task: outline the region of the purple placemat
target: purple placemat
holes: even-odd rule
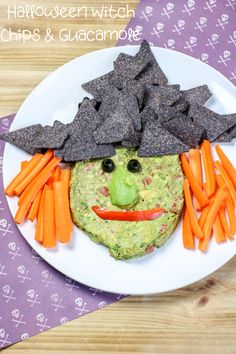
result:
[[[143,0],[139,4],[136,10],[136,15],[129,24],[128,28],[139,29],[142,34],[142,38],[146,39],[152,44],[158,46],[176,50],[185,53],[201,60],[217,69],[236,84],[236,0],[187,0],[175,0],[171,1],[165,0]],[[138,44],[138,42],[132,39],[120,41],[118,45],[131,44]]]
[[[121,296],[98,291],[81,285],[59,273],[42,260],[29,246],[21,236],[13,221],[3,192],[2,179],[2,159],[4,143],[0,141],[0,261],[0,348],[28,338],[34,335],[93,311],[119,300]],[[236,84],[236,0],[181,1],[177,0],[171,2],[164,0],[142,0],[136,11],[136,17],[129,23],[128,28],[139,28],[142,32],[142,37],[148,40],[155,45],[180,51],[200,59],[216,68]],[[0,133],[9,129],[14,116],[10,116],[0,120]],[[127,41],[119,41],[119,45],[128,44],[137,44],[138,42]]]
[[[25,242],[13,220],[3,191],[2,166],[2,162],[5,142],[0,141],[0,348],[2,348],[19,341],[24,340],[36,334],[44,331],[101,308],[121,299],[122,295],[111,294],[99,291],[95,289],[84,286],[63,275],[54,269],[41,259],[31,247]],[[0,133],[8,131],[15,116],[13,115],[0,119]]]

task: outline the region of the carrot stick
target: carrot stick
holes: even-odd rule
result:
[[[26,161],[22,161],[21,164],[21,170],[22,172],[24,168],[28,165],[28,161],[24,160]]]
[[[70,241],[71,234],[73,226],[71,219],[71,216],[69,207],[68,194],[65,185],[62,181],[58,181],[60,182],[55,182],[53,186],[54,196],[55,210],[56,228],[58,239],[61,243],[66,243]]]
[[[55,222],[54,201],[54,195],[53,190],[46,190],[45,193],[44,209],[43,224],[43,246],[46,248],[52,248],[56,246],[56,231]]]
[[[227,196],[225,202],[225,204],[229,220],[230,226],[230,230],[232,235],[235,235],[236,231],[236,218],[234,204],[228,189],[226,190]],[[225,185],[225,183],[223,178],[221,175],[217,175],[216,178],[218,186],[221,187]]]
[[[40,202],[38,215],[38,219],[36,227],[35,236],[35,240],[39,242],[43,242],[43,238],[44,232],[43,228],[44,224],[44,213],[45,197],[45,193],[48,187],[48,186],[45,185],[43,189],[41,198]]]
[[[56,166],[55,171],[54,169],[54,174],[53,179],[54,177],[54,182],[60,181],[61,175],[61,170],[60,166]]]
[[[6,195],[11,196],[13,196],[15,187],[25,178],[38,163],[42,156],[41,154],[35,154],[28,163],[28,165],[23,169],[25,170],[20,171],[10,183],[4,191]]]
[[[49,189],[53,189],[54,175],[54,174],[53,172],[47,182],[47,185],[51,188]]]
[[[200,216],[198,220],[199,225],[202,229],[205,222],[206,218],[213,203],[213,198],[211,199],[209,204],[203,208]]]
[[[214,236],[217,243],[221,243],[225,241],[226,241],[226,237],[224,231],[219,215],[218,213],[217,215],[214,222],[213,226]]]
[[[71,232],[73,229],[73,224],[70,211],[69,195],[70,185],[71,170],[69,169],[62,169],[61,172],[61,180],[64,186],[66,198],[66,206],[65,204],[66,209],[68,212],[68,221],[70,216]]]
[[[203,207],[208,204],[209,201],[202,190],[201,186],[197,179],[194,175],[192,170],[187,159],[186,155],[183,152],[180,156],[181,161],[183,170],[185,175],[187,178],[193,192],[200,205]]]
[[[58,165],[61,160],[60,158],[54,157],[44,168],[39,174],[36,179],[32,181],[26,189],[25,192],[25,197],[19,207],[15,217],[14,219],[16,223],[22,223],[26,215],[28,209],[30,205],[36,197],[40,190],[44,185],[50,177],[52,170]]]
[[[210,237],[211,239],[212,228],[215,221],[216,217],[223,202],[227,196],[227,194],[223,188],[225,187],[220,187],[222,188],[218,189],[215,195],[213,203],[209,211],[204,224],[203,229],[204,237],[203,241],[199,243],[199,249],[203,251],[207,251],[209,245]]]
[[[221,161],[221,163],[225,170],[229,176],[236,190],[236,170],[229,159],[228,158],[219,145],[217,144],[215,148],[218,155]]]
[[[48,150],[42,157],[38,163],[25,177],[14,189],[15,194],[19,196],[34,179],[43,169],[51,159],[53,156],[53,152],[52,150]]]
[[[206,187],[207,197],[211,196],[215,193],[216,189],[216,180],[215,176],[214,165],[212,156],[210,143],[208,140],[204,140],[202,144],[201,145],[202,156],[204,169],[206,181]]]
[[[225,205],[222,205],[219,211],[219,216],[221,221],[222,227],[223,225],[224,232],[228,239],[233,240],[234,238],[233,234],[230,230],[230,227],[229,227],[225,212]]]
[[[200,149],[190,149],[189,152],[189,159],[190,167],[191,167],[194,174],[200,184],[201,186],[203,181],[202,178],[202,173],[201,156]],[[197,211],[199,211],[201,210],[201,206],[197,199],[196,202],[196,207]]]
[[[182,238],[184,247],[188,249],[193,249],[195,248],[194,241],[194,235],[193,235],[191,227],[190,220],[187,208],[185,208],[183,217],[182,234]]]
[[[32,223],[38,215],[39,208],[40,204],[40,202],[42,195],[42,189],[41,189],[36,197],[33,202],[31,206],[30,211],[28,217],[28,218]]]
[[[215,161],[215,165],[218,170],[223,178],[225,183],[226,184],[228,188],[230,193],[233,200],[234,205],[236,208],[236,191],[232,182],[230,178],[222,165],[219,161]]]
[[[200,239],[204,236],[202,231],[200,227],[194,211],[189,185],[189,183],[187,179],[185,179],[184,182],[184,194],[185,198],[186,206],[190,220],[191,228],[193,232],[193,234],[197,236]]]

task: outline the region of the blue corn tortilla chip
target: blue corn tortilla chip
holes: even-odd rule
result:
[[[109,79],[112,77],[113,73],[113,71],[111,71],[106,74],[92,80],[83,84],[82,85],[83,89],[84,89],[88,92],[94,96],[94,97],[98,102],[101,101],[101,98],[104,90],[109,83]]]
[[[132,135],[131,135],[126,139],[122,141],[122,146],[124,147],[131,148],[135,148],[139,147],[141,142],[142,134],[140,131],[134,131]]]
[[[125,53],[120,53],[119,55],[114,63],[114,71],[115,73],[120,75],[123,77],[127,77],[131,79],[135,79],[135,78],[147,65],[150,61],[150,58],[147,56],[143,56],[139,54],[139,51],[135,56],[131,56]]]
[[[182,94],[175,87],[167,86],[148,86],[146,87],[145,96],[145,105],[151,107],[156,114],[158,114],[160,105],[171,106],[173,105],[181,98]]]
[[[108,86],[103,96],[101,105],[98,112],[100,116],[101,116],[103,121],[120,108],[118,107],[123,107],[127,112],[131,119],[136,130],[141,130],[141,123],[139,115],[139,108],[137,99],[134,95],[130,94],[124,94],[120,91],[113,87],[109,86]]]
[[[180,140],[170,133],[158,122],[149,122],[145,127],[142,138],[141,144],[138,151],[138,157],[151,157],[167,155],[179,154],[185,152],[189,150],[189,146],[185,144]]]
[[[146,127],[144,126],[149,122],[157,120],[157,116],[156,114],[151,107],[146,106],[140,114],[141,124],[142,122],[142,127]]]
[[[43,131],[43,128],[41,124],[36,124],[31,126],[30,126],[13,131],[5,133],[1,135],[0,134],[0,139],[5,141],[16,146],[26,152],[32,155],[33,155],[38,152],[42,152],[40,148],[36,148],[33,146],[36,139]]]
[[[112,144],[105,144],[97,145],[92,139],[86,142],[74,137],[70,137],[66,142],[64,148],[60,150],[56,150],[55,156],[62,157],[64,161],[69,162],[79,161],[86,160],[101,158],[111,157],[115,155],[115,150]]]
[[[149,58],[149,62],[147,66],[142,70],[136,78],[136,79],[144,84],[150,84],[163,85],[167,84],[168,80],[164,73],[157,62],[154,55],[153,54],[149,44],[145,39],[141,44],[139,52],[137,54],[138,57],[143,58]]]
[[[182,96],[180,99],[175,102],[172,106],[176,111],[181,112],[187,112],[189,108],[189,104]]]
[[[68,131],[65,125],[59,121],[55,121],[53,125],[54,126],[45,126],[40,134],[36,137],[32,143],[33,148],[46,149],[51,149],[60,148],[63,144],[68,136]]]
[[[124,140],[129,138],[134,133],[134,129],[132,121],[127,112],[121,105],[117,110],[110,115],[96,130],[93,134],[96,144],[106,144],[120,142]]]
[[[215,142],[231,142],[232,138],[230,134],[227,132],[224,133],[216,138],[214,141]]]
[[[198,104],[201,106],[203,106],[208,100],[212,95],[211,91],[210,90],[207,85],[203,85],[201,86],[195,87],[191,89],[187,90],[181,91],[183,95],[185,100],[190,104]]]
[[[192,106],[191,104],[188,114],[188,116],[192,118],[194,122],[199,124],[203,126],[205,130],[206,134],[205,138],[207,139],[211,142],[215,141],[218,137],[234,126],[233,122],[226,119],[222,116],[218,114],[203,106],[201,106],[197,104],[193,104]]]
[[[203,126],[200,125],[196,123],[192,122],[193,121],[181,113],[180,114],[179,112],[175,114],[174,118],[167,121],[163,124],[164,128],[169,131],[169,132],[175,136],[185,144],[192,148],[196,148],[201,140],[204,130]]]

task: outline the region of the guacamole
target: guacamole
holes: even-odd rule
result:
[[[89,235],[92,240],[108,247],[110,253],[114,258],[123,260],[141,256],[150,252],[156,247],[161,247],[171,235],[176,227],[180,218],[183,206],[183,176],[178,155],[148,158],[139,158],[135,149],[117,149],[115,156],[111,158],[115,171],[105,172],[102,166],[103,160],[99,159],[87,162],[77,162],[73,168],[70,193],[70,203],[74,222]],[[142,210],[148,210],[160,207],[166,210],[157,219],[149,221],[127,221],[105,220],[99,217],[91,208],[95,205],[111,211]],[[135,174],[126,169],[131,160],[138,161],[140,168]],[[127,200],[130,202],[130,206],[123,205]],[[128,186],[130,190],[126,191]],[[124,181],[123,185],[120,181]]]

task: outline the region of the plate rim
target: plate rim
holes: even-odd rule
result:
[[[105,48],[90,52],[75,58],[65,63],[46,76],[30,93],[23,102],[20,107],[11,125],[10,132],[12,129],[12,125],[14,128],[14,123],[18,118],[31,96],[37,92],[45,82],[49,80],[63,70],[65,66],[69,66],[72,62],[76,62],[79,58],[88,56],[95,53],[99,53],[109,51],[114,49],[117,50],[117,48],[121,51],[128,47],[139,48],[139,44],[137,45],[130,45],[120,46]],[[135,292],[129,295],[139,296],[142,295],[148,295],[159,294],[172,291],[177,290],[186,286],[189,286],[207,277],[219,269],[224,265],[228,263],[235,255],[236,251],[232,256],[226,260],[228,261],[223,260],[220,266],[213,270],[210,270],[204,277],[200,276],[195,278],[191,283],[186,284],[182,284],[181,286],[165,289],[161,291],[155,292],[152,291],[148,292]],[[170,49],[154,46],[150,47],[165,52],[169,52],[171,51],[177,53],[177,55],[186,56],[192,60],[197,62],[211,70],[216,72],[225,80],[227,80],[231,87],[235,90],[235,85],[226,77],[219,71],[208,64],[203,62],[200,60],[182,52]],[[37,248],[37,252],[43,260],[55,269],[61,273],[65,276],[72,277],[64,271],[54,265],[42,255],[40,253]],[[103,287],[103,289],[98,289],[106,292],[118,294],[127,295],[127,294],[122,292],[113,290],[107,289]],[[29,240],[22,235],[30,247],[34,248]],[[91,285],[85,283],[80,280],[75,280],[78,282],[86,286],[90,287]],[[3,163],[3,167],[5,160],[5,148],[4,146]],[[9,201],[8,197],[6,197],[8,205],[11,214],[12,216],[11,210],[9,205]],[[3,186],[4,184],[4,172],[3,174]],[[20,229],[18,228],[19,232],[21,233]]]

